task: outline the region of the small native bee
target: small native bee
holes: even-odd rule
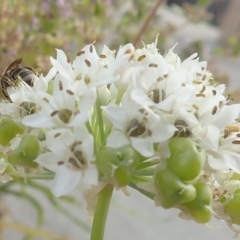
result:
[[[8,67],[2,76],[1,81],[1,86],[3,95],[11,102],[11,100],[7,91],[7,88],[12,86],[13,87],[18,87],[20,82],[23,81],[29,85],[31,87],[33,87],[34,83],[35,80],[38,75],[38,74],[32,67],[20,66],[19,66],[22,61],[22,58],[17,58],[19,59],[14,60]]]

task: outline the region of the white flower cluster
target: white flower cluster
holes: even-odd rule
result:
[[[161,160],[169,157],[168,142],[172,137],[181,137],[190,138],[202,149],[206,152],[206,160],[200,178],[211,186],[214,200],[212,209],[216,217],[231,221],[221,209],[220,197],[227,195],[228,191],[239,188],[239,181],[231,179],[232,172],[240,173],[240,124],[238,120],[240,109],[240,104],[228,105],[229,96],[224,93],[225,85],[219,85],[208,71],[206,62],[200,62],[196,53],[183,61],[170,49],[164,56],[159,53],[155,43],[145,46],[141,49],[135,49],[131,43],[121,47],[117,53],[104,46],[102,53],[98,55],[93,44],[88,45],[81,50],[72,62],[62,50],[57,50],[57,59],[51,58],[52,68],[46,77],[40,76],[32,88],[23,82],[21,88],[8,87],[8,92],[13,103],[1,102],[1,116],[11,116],[15,123],[25,131],[22,135],[30,134],[38,137],[40,144],[40,151],[34,162],[47,169],[56,173],[52,187],[53,194],[60,196],[69,192],[81,181],[89,186],[98,184],[99,179],[97,166],[94,164],[96,152],[103,147],[118,148],[129,145],[140,154],[143,158],[161,162]],[[6,146],[2,146],[2,151],[5,155],[17,148],[16,140],[19,134]]]

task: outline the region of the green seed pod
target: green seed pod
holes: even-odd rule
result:
[[[198,177],[201,172],[202,171],[205,159],[205,155],[203,151],[198,149],[197,146],[191,139],[187,138],[183,138],[179,137],[180,138],[174,138],[170,139],[169,143],[169,147],[171,155],[169,159],[168,160],[168,168],[170,169],[178,175],[182,181],[191,181]]]
[[[0,144],[4,146],[8,145],[11,140],[18,134],[21,134],[25,131],[19,127],[16,123],[9,118],[5,117],[3,117],[0,121]]]
[[[35,136],[31,135],[28,135],[23,137],[17,149],[13,150],[8,156],[7,158],[10,164],[17,165],[28,167],[32,167],[33,168],[38,166],[39,165],[33,161],[38,157],[40,150],[40,146],[38,140]]]
[[[114,178],[118,187],[122,187],[127,186],[131,179],[132,175],[131,170],[126,167],[121,166],[117,168],[114,172]]]
[[[231,218],[233,223],[239,225],[240,225],[240,193],[238,192],[237,192],[233,194],[233,198],[225,205],[224,209],[225,213],[229,214],[229,215]]]
[[[101,150],[97,152],[96,157],[96,164],[98,168],[99,171],[105,176],[107,176],[114,179],[119,187],[121,187],[126,186],[129,182],[133,173],[134,170],[140,158],[138,153],[130,146],[126,146],[119,148],[115,149],[111,148],[106,148]]]
[[[115,149],[110,148],[106,148],[97,152],[96,157],[96,162],[95,160],[98,170],[104,175],[108,175],[113,173],[114,167],[114,163],[117,162],[117,155],[115,151]]]
[[[210,207],[211,209],[212,199],[212,192],[210,186],[207,185],[207,184],[200,182],[201,183],[196,183],[194,186],[196,190],[196,197],[193,201],[186,203],[182,204],[182,206],[185,206],[196,222],[201,223],[206,223],[210,221],[211,219],[212,213]]]
[[[232,173],[234,174],[232,174],[230,179],[233,180],[240,180],[240,174],[235,172]]]
[[[175,173],[168,169],[165,169],[158,172],[155,177],[155,184],[156,188],[160,191],[158,193],[160,197],[161,205],[163,207],[167,209],[172,207],[176,205],[176,204],[188,202],[193,200],[196,196],[196,192],[195,188],[191,185],[183,183],[181,180]]]

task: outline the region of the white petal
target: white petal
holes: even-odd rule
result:
[[[70,151],[69,147],[75,140],[74,136],[72,135],[68,129],[54,129],[56,130],[51,130],[46,133],[46,141],[48,149],[52,151],[54,154],[60,158],[67,157]],[[65,159],[60,159],[63,160]]]
[[[133,100],[137,103],[141,105],[154,106],[155,104],[144,92],[143,90],[139,89],[135,89],[131,92],[131,96]]]
[[[67,67],[69,69],[65,69],[63,65],[61,65],[61,63],[54,59],[55,58],[50,57],[50,60],[54,68],[60,73],[67,79],[70,81],[72,81],[72,77],[70,75],[69,68]]]
[[[107,140],[107,145],[108,147],[117,148],[131,144],[130,143],[130,142],[129,138],[120,131],[115,130],[117,131],[112,131],[108,137]]]
[[[34,85],[33,88],[35,92],[37,92],[41,91],[46,92],[47,90],[47,85],[48,87],[46,79],[41,75]]]
[[[151,138],[147,137],[149,138],[139,138],[131,137],[130,140],[131,138],[131,143],[134,149],[136,150],[142,155],[146,157],[150,157],[153,156],[154,153],[153,146],[151,139]]]
[[[93,86],[97,87],[113,83],[117,81],[118,81],[119,77],[119,76],[107,78],[105,78],[101,76],[98,77],[102,80],[98,81],[97,81],[90,85]]]
[[[82,175],[81,179],[81,183],[83,183],[85,185],[97,185],[98,181],[98,173],[97,169],[95,165],[91,165],[86,169],[85,169]]]
[[[54,124],[51,120],[50,117],[48,117],[45,115],[41,113],[37,113],[35,114],[29,115],[24,117],[22,121],[23,124],[27,126],[34,127],[50,127],[54,126]]]
[[[85,126],[78,126],[74,128],[73,132],[76,139],[82,142],[81,146],[84,154],[85,159],[86,157],[87,162],[90,162],[92,160],[94,152],[94,141],[92,135],[90,134]]]
[[[234,104],[229,106],[228,105],[224,106],[219,115],[220,115],[218,119],[217,119],[213,122],[212,123],[220,128],[222,128],[236,121],[234,120],[237,119],[239,117],[240,109],[240,104]]]
[[[208,149],[213,151],[217,151],[219,145],[219,141],[221,134],[220,135],[220,130],[216,127],[212,125],[210,125],[205,129],[203,129],[204,134],[205,135],[201,137],[201,141],[200,146],[205,149]],[[197,134],[196,137],[200,136],[200,132],[198,136]]]
[[[81,176],[81,171],[79,171],[73,170],[62,165],[63,166],[59,166],[58,170],[52,183],[52,185],[51,190],[56,197],[59,197],[68,193],[75,188],[78,183],[79,183]]]
[[[49,152],[39,155],[35,161],[36,162],[40,165],[47,169],[51,171],[56,172],[59,166],[57,163],[59,161],[60,161],[59,157],[54,154],[50,152]]]
[[[47,75],[45,77],[46,82],[48,82],[54,78],[57,72],[56,68],[52,67],[49,71]]]
[[[162,142],[167,140],[172,137],[175,131],[177,130],[175,126],[171,125],[157,125],[153,130],[152,128],[152,133],[151,137],[153,142],[155,143],[156,142]]]
[[[240,174],[240,155],[237,153],[232,152],[228,151],[222,151],[223,158],[227,166],[227,169],[225,170],[229,170],[230,169]]]
[[[217,170],[228,170],[228,168],[226,164],[221,157],[222,156],[216,156],[208,155],[208,164],[212,169]]]
[[[112,123],[115,127],[123,131],[125,131],[128,123],[128,117],[124,109],[117,105],[113,104],[106,107],[102,107],[106,115],[106,116]]]
[[[89,120],[89,113],[87,112],[80,112],[80,113],[74,116],[73,117],[69,124],[67,125],[70,126],[74,126],[72,127],[76,126],[81,125],[85,123]]]

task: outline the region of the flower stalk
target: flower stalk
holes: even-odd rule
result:
[[[112,184],[108,184],[99,192],[96,207],[94,217],[91,234],[91,240],[103,240],[106,221],[110,204],[111,198],[113,191],[114,187]]]

